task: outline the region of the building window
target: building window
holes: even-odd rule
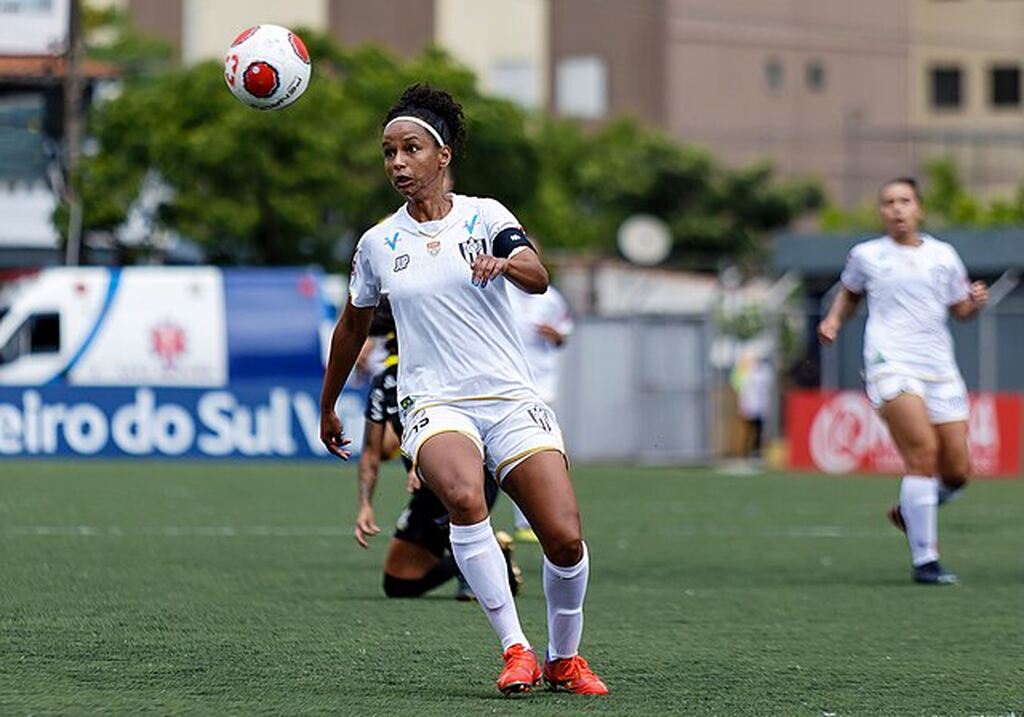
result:
[[[32,314],[19,327],[0,351],[0,364],[10,363],[25,355],[48,353],[56,353],[60,351],[60,318],[58,313]]]
[[[515,61],[497,61],[491,67],[491,89],[495,95],[509,100],[525,108],[537,108],[541,103],[539,76],[533,64],[529,60]]]
[[[813,60],[807,63],[805,70],[805,77],[807,88],[812,92],[817,93],[821,92],[825,89],[826,79],[826,75],[824,66],[822,62],[817,60]]]
[[[778,91],[782,89],[784,81],[784,71],[781,61],[777,58],[770,58],[765,65],[765,78],[768,88],[773,91]]]
[[[1021,93],[1020,83],[1021,75],[1019,66],[996,66],[991,68],[990,73],[991,105],[997,108],[1008,108],[1019,107],[1021,102]]]
[[[557,110],[561,115],[587,119],[600,119],[608,113],[608,68],[605,59],[592,55],[563,57],[558,63],[556,74]]]
[[[931,103],[933,108],[942,110],[959,109],[962,104],[962,89],[963,81],[961,68],[945,66],[946,67],[936,67],[931,69]]]

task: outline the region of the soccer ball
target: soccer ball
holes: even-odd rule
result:
[[[311,72],[310,56],[302,40],[288,29],[277,25],[265,24],[251,27],[238,34],[228,50],[225,59],[225,80],[232,93],[243,103],[253,108],[263,110],[279,110],[291,104],[301,96],[308,86]]]

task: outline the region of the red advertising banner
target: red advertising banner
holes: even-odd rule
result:
[[[790,391],[786,398],[786,430],[789,446],[789,468],[834,473],[861,472],[899,474],[903,472],[903,464],[884,423],[873,409],[863,393],[854,391]],[[989,477],[1017,477],[1021,469],[1021,395],[1006,393],[975,393],[970,395],[969,437],[973,475]]]

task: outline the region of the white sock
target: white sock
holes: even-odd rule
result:
[[[953,488],[946,485],[939,480],[937,480],[938,484],[938,505],[941,506],[958,498],[962,494],[963,485]]]
[[[911,553],[912,563],[915,567],[938,559],[937,542],[937,516],[939,481],[932,477],[913,475],[907,475],[902,480],[900,490],[900,509],[906,528],[906,534]]]
[[[514,527],[517,529],[532,529],[529,522],[525,515],[516,503],[512,500],[512,508],[514,523]]]
[[[450,539],[453,555],[463,576],[471,588],[501,642],[503,652],[515,644],[530,646],[521,628],[514,600],[509,586],[505,562],[491,527],[489,519],[470,525],[450,525]]]
[[[589,558],[587,549],[584,543],[582,559],[576,565],[568,567],[560,567],[550,562],[545,555],[543,562],[543,584],[547,604],[548,636],[547,658],[551,660],[575,656],[578,652],[583,626],[583,604],[589,576]]]

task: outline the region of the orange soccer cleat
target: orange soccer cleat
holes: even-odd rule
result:
[[[569,658],[560,659],[544,662],[543,676],[551,690],[563,690],[577,694],[592,695],[607,695],[609,691],[607,685],[590,669],[586,660],[577,655]]]
[[[521,644],[514,644],[507,649],[503,655],[505,666],[498,678],[497,687],[504,695],[508,696],[513,694],[527,692],[541,680],[541,671],[533,650],[525,647]]]

